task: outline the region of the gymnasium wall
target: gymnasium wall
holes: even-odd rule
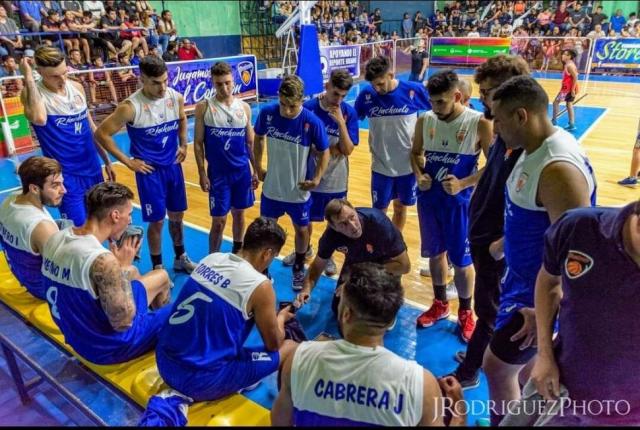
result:
[[[150,2],[159,15],[164,8],[171,11],[178,30],[178,37],[187,37],[195,42],[205,57],[217,57],[241,54],[240,19],[239,1],[235,0],[223,1],[171,1],[151,0]]]
[[[631,12],[638,12],[640,9],[640,1],[636,0],[610,0],[599,3],[603,5],[603,12],[610,17],[614,15],[617,9],[621,9],[625,18],[627,18]]]
[[[376,8],[380,8],[383,20],[382,31],[390,33],[395,30],[401,33],[401,22],[406,11],[412,19],[417,11],[422,11],[423,17],[428,18],[433,14],[434,8],[434,0],[412,1],[376,1],[374,0],[369,2],[369,6],[368,12],[372,13]]]

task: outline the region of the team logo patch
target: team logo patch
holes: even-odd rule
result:
[[[307,133],[308,133],[310,125],[308,124],[310,123],[305,123],[304,126],[304,132]]]
[[[588,255],[582,252],[574,250],[570,250],[565,261],[565,271],[569,279],[575,279],[580,277],[586,274],[593,267],[594,263],[593,259]]]
[[[348,253],[348,248],[344,246],[340,246],[335,250],[341,253],[346,254]]]
[[[509,158],[511,155],[513,151],[512,149],[507,148],[505,152],[504,160],[510,159]]]
[[[371,254],[372,252],[373,254],[374,250],[373,245],[369,244],[366,244],[366,248],[367,252]]]
[[[410,100],[411,99],[413,99],[415,95],[415,91],[414,90],[410,90],[409,93]]]
[[[462,144],[467,134],[467,130],[462,129],[458,131],[456,135],[456,138],[459,144]]]
[[[441,143],[441,146],[446,147],[448,146],[448,142],[447,140],[443,140]]]
[[[83,104],[83,98],[78,94],[77,93],[74,97],[74,102],[73,102],[75,107],[81,107]]]
[[[217,109],[215,107],[211,106],[210,105],[210,110],[212,114],[216,114],[217,113]]]
[[[516,192],[520,192],[522,190],[526,183],[528,179],[528,174],[524,172],[522,172],[517,181],[516,186]]]
[[[149,112],[150,110],[150,106],[147,104],[143,104],[143,110]]]
[[[365,103],[371,103],[371,95],[369,94],[365,94]]]
[[[166,104],[167,108],[169,109],[173,109],[174,105],[174,103],[172,99],[167,99]]]
[[[266,117],[267,123],[271,123],[273,118],[273,116],[271,115],[267,115]]]
[[[429,135],[430,139],[434,139],[435,135],[435,128],[430,128],[429,131]]]
[[[245,86],[250,84],[252,80],[254,72],[254,65],[252,62],[244,61],[237,64],[237,70],[241,81]]]

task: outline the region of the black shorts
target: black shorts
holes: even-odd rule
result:
[[[524,323],[524,316],[519,312],[514,312],[506,325],[499,329],[494,331],[490,344],[490,348],[494,355],[506,363],[515,365],[528,363],[537,353],[537,349],[533,347],[529,347],[523,350],[518,349],[526,337],[514,342],[509,339],[519,331]]]

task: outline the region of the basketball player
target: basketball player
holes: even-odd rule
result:
[[[421,327],[430,327],[437,321],[450,315],[446,292],[446,284],[448,268],[447,255],[454,268],[454,279],[460,303],[458,314],[458,322],[463,340],[468,343],[475,327],[471,307],[471,296],[475,273],[473,269],[468,238],[468,210],[472,189],[477,181],[476,167],[480,151],[487,155],[493,136],[491,122],[484,118],[482,113],[463,106],[458,75],[452,70],[443,70],[430,77],[427,84],[432,110],[418,118],[412,152],[412,165],[419,188],[418,203],[418,213],[423,257],[428,257],[435,295],[435,299],[431,308],[418,317],[417,324]]]
[[[319,241],[318,253],[313,261],[305,278],[302,291],[298,294],[297,301],[299,306],[307,302],[323,271],[335,251],[345,254],[345,259],[340,276],[341,279],[350,266],[357,263],[376,263],[383,264],[386,270],[399,278],[410,271],[411,266],[406,245],[400,232],[381,210],[373,208],[355,208],[345,199],[334,199],[329,202],[325,209],[325,218],[328,226]],[[332,305],[332,309],[336,314],[340,295],[340,288],[335,289]],[[339,278],[338,285],[342,284]]]
[[[575,50],[569,49],[562,50],[561,59],[564,65],[562,79],[561,89],[554,101],[553,106],[553,115],[552,124],[556,125],[557,121],[559,106],[562,101],[566,102],[567,113],[569,121],[568,126],[564,128],[568,131],[572,131],[576,130],[575,123],[575,116],[573,104],[578,91],[578,71],[574,61],[576,54]]]
[[[400,81],[394,76],[389,59],[385,57],[376,57],[367,62],[365,79],[371,83],[359,93],[354,106],[360,119],[369,118],[369,143],[372,156],[372,195],[373,207],[386,212],[392,199],[394,209],[393,224],[401,231],[406,223],[407,206],[413,206],[416,202],[416,181],[411,169],[410,157],[412,141],[419,110],[430,110],[427,92],[421,83]]]
[[[443,426],[444,397],[450,397],[454,403],[462,399],[461,387],[453,377],[437,381],[432,374],[414,361],[405,360],[383,347],[383,337],[395,321],[403,300],[403,289],[399,278],[387,272],[382,265],[369,263],[353,264],[342,285],[343,292],[338,311],[338,323],[344,336],[342,340],[306,342],[295,346],[294,353],[284,359],[280,391],[271,411],[272,424],[276,426],[411,426]],[[449,425],[465,425],[465,416],[455,416]]]
[[[633,323],[640,310],[640,303],[635,299],[640,283],[640,200],[621,208],[588,208],[568,211],[545,234],[544,262],[537,279],[535,296],[538,342],[538,354],[531,377],[539,392],[547,400],[557,399],[561,383],[567,388],[570,399],[578,404],[621,403],[620,407],[601,413],[589,411],[577,414],[569,408],[550,422],[556,425],[630,425],[640,422],[640,396],[634,376],[640,371],[640,364],[637,359],[640,352],[640,333]],[[555,347],[552,342],[552,326],[559,308],[559,334]],[[605,318],[594,318],[594,314],[605,300],[610,311]]]
[[[155,346],[159,332],[169,315],[170,306],[160,308],[168,302],[170,281],[167,272],[163,270],[154,270],[142,276],[131,263],[141,244],[140,238],[129,236],[119,248],[114,242],[120,238],[131,222],[133,192],[119,183],[107,182],[94,186],[88,193],[86,199],[88,215],[86,223],[80,227],[70,227],[53,234],[42,249],[42,272],[48,284],[46,295],[53,318],[63,334],[66,342],[83,358],[95,364],[113,364],[127,361],[146,353]],[[110,241],[109,249],[104,248],[102,242]],[[149,307],[160,310],[156,312],[148,312]]]
[[[254,202],[254,190],[257,185],[257,176],[251,172],[250,159],[253,155],[253,144],[254,136],[251,121],[251,110],[248,104],[233,97],[234,80],[231,67],[225,62],[217,62],[211,68],[211,78],[216,91],[215,95],[198,103],[195,110],[195,125],[194,150],[202,191],[209,192],[209,206],[212,222],[209,238],[209,253],[219,252],[227,216],[231,210],[233,222],[233,253],[237,253],[241,247],[244,230],[244,209],[251,207]],[[205,171],[205,156],[208,165]]]
[[[304,107],[310,110],[324,122],[329,139],[329,147],[330,157],[328,166],[318,186],[311,193],[312,200],[310,214],[309,234],[311,238],[313,222],[323,222],[325,208],[328,202],[335,198],[346,198],[347,194],[349,170],[348,158],[359,141],[359,128],[357,115],[354,108],[343,101],[353,84],[353,77],[345,70],[338,69],[333,71],[325,86],[325,92],[320,96],[305,103]],[[327,262],[325,269],[325,275],[332,276],[337,273],[335,262],[330,258]],[[283,259],[283,265],[293,265],[295,257],[295,252]],[[311,245],[305,256],[310,257],[312,254]]]
[[[66,191],[63,182],[60,164],[55,160],[45,157],[33,156],[21,163],[18,171],[21,181],[22,193],[8,196],[0,207],[0,241],[12,273],[20,283],[34,296],[46,301],[45,291],[46,285],[41,272],[42,260],[41,253],[44,246],[49,237],[58,231],[57,225],[44,206],[56,207],[60,205]]]
[[[461,93],[461,104],[466,107],[473,109],[475,109],[471,104],[470,100],[472,95],[472,84],[468,80],[464,79],[459,79],[459,89]]]
[[[105,163],[105,170],[108,180],[116,180],[108,155],[94,140],[94,131],[96,127],[87,109],[86,97],[82,85],[67,78],[67,67],[64,55],[55,47],[41,47],[35,53],[33,59],[25,56],[20,63],[20,69],[25,81],[21,97],[27,119],[31,122],[44,156],[57,160],[61,165],[67,191],[59,208],[62,217],[73,221],[76,226],[82,225],[86,218],[84,199],[86,191],[103,180],[98,154]],[[36,83],[31,65],[34,61],[41,79]]]
[[[500,280],[504,271],[504,256],[494,251],[501,247],[504,231],[505,183],[523,149],[508,149],[500,136],[496,136],[491,146],[483,172],[473,192],[469,207],[469,239],[472,258],[476,275],[473,294],[475,315],[477,316],[476,326],[465,352],[458,353],[460,364],[453,374],[459,381],[463,389],[479,386],[479,371],[482,365],[483,357],[492,335],[499,303]],[[479,85],[480,100],[484,107],[485,118],[492,119],[492,96],[501,83],[514,76],[529,75],[528,65],[520,56],[498,55],[489,59],[475,69],[474,81]]]
[[[273,220],[260,217],[250,224],[245,235],[242,249],[236,254],[214,253],[203,259],[182,289],[171,311],[171,316],[163,328],[156,351],[157,367],[164,381],[171,387],[197,401],[220,399],[252,385],[279,369],[294,345],[293,341],[285,339],[284,324],[294,316],[290,305],[276,313],[276,296],[271,282],[263,273],[278,254],[286,239],[285,231]],[[254,348],[243,347],[254,325],[258,328],[264,343],[264,347]]]
[[[618,181],[618,184],[625,186],[634,187],[638,184],[638,180],[640,179],[640,122],[639,120],[636,141],[634,147],[632,155],[631,168],[629,177]]]
[[[142,212],[142,220],[149,223],[147,232],[153,269],[163,268],[161,249],[162,231],[165,215],[168,214],[170,235],[172,239],[175,255],[173,270],[191,273],[196,266],[185,253],[183,235],[183,216],[187,206],[185,185],[181,163],[185,160],[187,152],[187,119],[184,109],[184,100],[180,94],[168,86],[168,73],[164,61],[154,56],[148,56],[141,60],[139,67],[143,87],[119,104],[115,111],[102,122],[96,131],[96,138],[105,149],[126,166],[135,173]],[[112,138],[125,124],[131,143],[130,158],[121,151]]]
[[[261,109],[255,124],[256,141],[254,147],[254,169],[260,181],[264,182],[261,200],[261,216],[276,219],[286,213],[290,216],[295,232],[295,259],[292,267],[293,275],[292,286],[294,290],[302,289],[304,277],[304,263],[310,240],[309,229],[311,201],[309,191],[317,187],[327,167],[330,155],[328,150],[329,144],[324,124],[314,113],[303,107],[304,85],[301,79],[294,74],[284,77],[279,89],[279,103],[266,106]],[[263,151],[266,143],[267,149],[267,170],[262,167]],[[315,173],[308,162],[310,157],[316,157]],[[312,147],[317,155],[311,154]]]
[[[492,339],[485,353],[483,365],[488,381],[491,400],[499,406],[520,398],[519,373],[536,354],[535,339],[534,289],[537,275],[542,264],[544,232],[567,210],[595,204],[595,179],[589,162],[574,137],[565,131],[554,127],[547,116],[548,96],[538,82],[527,76],[516,76],[503,83],[494,93],[492,110],[496,131],[511,149],[524,149],[506,183],[504,250],[506,265],[506,270],[501,282],[500,306]],[[498,409],[492,411],[491,422],[497,426],[505,412]],[[529,375],[522,375],[525,381]]]

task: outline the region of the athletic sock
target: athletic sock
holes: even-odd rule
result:
[[[162,265],[162,256],[161,254],[155,255],[151,254],[152,267],[156,267],[158,265]]]
[[[293,272],[298,272],[304,270],[304,266],[305,256],[306,252],[300,253],[296,252],[295,255],[295,261],[293,267]]]
[[[446,303],[447,302],[446,291],[446,285],[435,285],[434,283],[434,289],[435,299]]]
[[[241,241],[233,241],[232,253],[235,254],[237,254],[240,250],[242,248],[243,242]]]
[[[463,298],[459,297],[459,309],[462,310],[471,310],[471,297],[467,298]]]
[[[185,250],[184,245],[174,245],[174,250],[176,257],[177,258],[181,257],[185,252]]]

